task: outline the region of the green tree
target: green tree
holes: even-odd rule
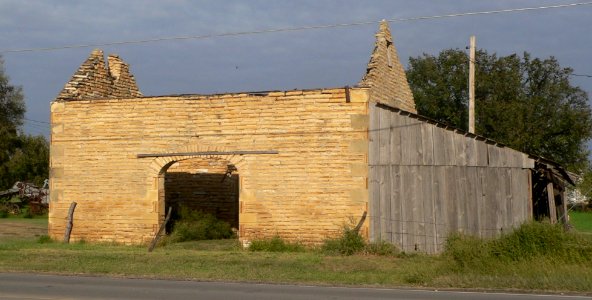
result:
[[[20,147],[15,150],[10,161],[7,164],[9,170],[7,178],[6,178],[11,185],[18,181],[24,181],[31,182],[41,187],[44,181],[48,177],[49,167],[48,163],[49,155],[49,146],[47,140],[42,136],[21,135],[20,138]]]
[[[476,55],[476,133],[494,139],[518,150],[552,159],[572,170],[583,170],[588,164],[586,143],[592,136],[592,115],[588,100],[588,95],[578,87],[572,86],[569,79],[573,69],[561,67],[554,57],[544,59],[532,58],[530,54],[524,53],[522,57],[515,54],[502,57],[479,50]],[[438,57],[426,54],[422,56],[410,58],[407,74],[419,113],[435,119],[464,129],[468,128],[468,55],[458,48],[441,51]]]
[[[20,143],[18,135],[18,129],[22,124],[25,111],[25,107],[24,98],[22,92],[22,88],[11,85],[8,77],[4,71],[3,62],[0,58],[0,189],[7,188],[7,183],[4,182],[9,170],[7,165],[14,153],[15,149],[19,147]]]
[[[9,83],[9,78],[5,73],[2,60],[0,58],[0,191],[12,186],[17,180],[31,181],[37,184],[41,184],[48,174],[49,147],[47,142],[43,136],[31,136],[25,135],[20,132],[20,128],[23,124],[24,114],[26,110],[22,88]]]

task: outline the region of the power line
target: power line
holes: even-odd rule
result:
[[[291,32],[309,30],[359,26],[377,24],[382,21],[364,21],[362,22],[344,23],[334,24],[293,27],[248,31],[230,32],[218,34],[213,34],[186,36],[181,36],[154,38],[148,39],[98,43],[70,45],[52,47],[9,49],[0,51],[0,54],[30,52],[51,51],[80,48],[102,47],[109,46],[135,44],[180,40],[187,40],[206,39],[222,37],[228,37],[259,34],[286,32]],[[517,12],[521,12],[538,10],[566,8],[592,4],[592,1],[575,3],[545,6],[508,9],[485,11],[469,12],[440,15],[387,19],[384,21],[393,22],[402,22],[426,20],[459,17]]]
[[[37,123],[46,124],[51,124],[48,122],[35,120],[24,118],[22,118],[26,121]]]
[[[571,76],[582,77],[592,78],[592,75],[582,74],[570,74]]]

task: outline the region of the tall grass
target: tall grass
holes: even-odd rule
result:
[[[448,256],[455,265],[463,269],[480,269],[495,268],[500,264],[516,262],[541,260],[558,263],[565,263],[580,264],[588,262],[592,259],[592,242],[577,234],[565,232],[561,225],[552,225],[547,223],[531,222],[524,224],[512,232],[504,235],[497,239],[488,240],[456,234],[448,238],[444,255]]]
[[[269,239],[257,239],[252,241],[248,249],[251,251],[279,252],[304,252],[306,249],[302,244],[298,243],[292,243],[284,241],[281,237],[275,236]]]

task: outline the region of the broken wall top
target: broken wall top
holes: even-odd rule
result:
[[[387,21],[382,21],[376,35],[376,41],[374,49],[367,67],[366,73],[358,86],[370,87],[370,98],[374,101],[382,103],[411,112],[417,113],[416,109],[414,99],[406,77],[405,71],[399,59]]]
[[[106,65],[102,50],[95,49],[68,82],[55,100],[77,100],[94,99],[117,98],[128,98],[141,97],[142,95],[138,88],[133,76],[129,71],[129,65],[127,64],[116,55],[112,54],[108,56]]]

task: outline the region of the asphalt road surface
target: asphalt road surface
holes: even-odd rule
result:
[[[549,295],[465,292],[389,289],[324,287],[260,284],[182,281],[133,279],[75,276],[65,276],[7,273],[0,273],[0,299],[151,299],[172,299],[176,300],[191,299],[239,299],[243,300],[260,299],[424,299],[452,299],[456,300],[473,299],[525,300],[562,299],[592,299],[592,297]]]

